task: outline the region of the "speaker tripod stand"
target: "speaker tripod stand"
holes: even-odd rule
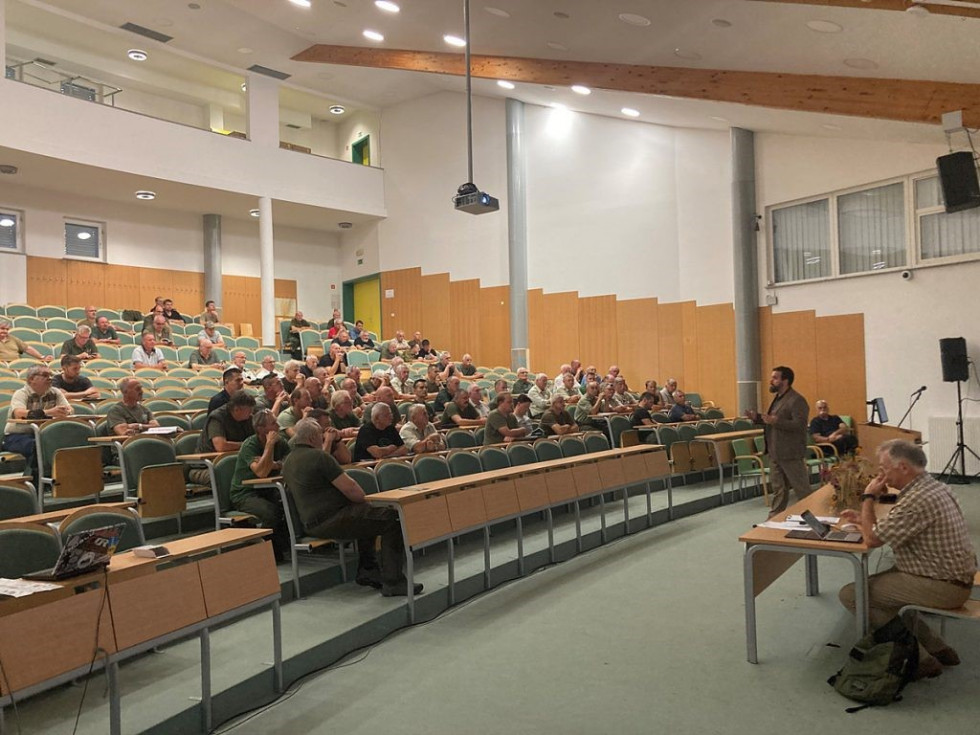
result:
[[[967,453],[980,462],[980,456],[971,448],[965,444],[964,437],[961,385],[962,381],[957,381],[957,405],[958,409],[956,425],[957,431],[957,443],[956,448],[940,475],[940,480],[949,484],[965,484],[971,481],[971,477],[966,475],[966,470],[965,466]]]

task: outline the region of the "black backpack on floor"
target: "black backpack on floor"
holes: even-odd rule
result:
[[[901,699],[900,693],[917,671],[919,660],[918,643],[916,638],[899,617],[895,617],[885,625],[857,642],[849,653],[847,661],[837,674],[827,680],[843,696],[863,704],[845,710],[848,714],[872,706],[884,706]]]

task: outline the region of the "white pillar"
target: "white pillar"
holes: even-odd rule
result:
[[[6,0],[0,0],[0,70],[5,69],[6,63],[5,53],[6,41],[5,12]]]
[[[224,111],[222,105],[212,104],[208,104],[209,122],[209,126],[212,131],[221,131],[225,130],[224,119]]]
[[[280,139],[279,128],[279,82],[269,77],[254,73],[249,73],[247,79],[247,133],[250,141],[266,146],[278,148]]]
[[[261,197],[259,201],[260,219],[259,223],[260,243],[260,287],[262,322],[262,328],[261,337],[263,345],[275,346],[277,325],[276,320],[274,275],[274,257],[272,207],[272,200],[268,197]]]

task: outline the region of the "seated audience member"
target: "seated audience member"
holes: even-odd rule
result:
[[[584,377],[585,372],[581,362],[575,358],[571,363],[571,370],[576,384],[580,384]]]
[[[122,399],[108,410],[106,421],[107,430],[116,436],[132,435],[151,427],[160,425],[153,417],[153,413],[142,404],[143,388],[141,383],[135,378],[124,378],[117,384]]]
[[[277,417],[281,410],[288,405],[289,394],[284,391],[281,380],[276,374],[270,374],[265,376],[262,380],[263,395],[258,398],[256,404],[257,408],[270,410]]]
[[[494,381],[493,392],[495,396],[501,393],[506,392],[510,392],[508,383],[505,379],[501,378]]]
[[[184,318],[174,307],[172,299],[166,298],[163,303],[163,314],[169,322],[175,322],[180,324],[184,324],[186,320]]]
[[[420,405],[424,407],[429,421],[434,421],[435,417],[435,411],[434,406],[431,406],[428,401],[428,394],[426,390],[426,379],[419,378],[414,383],[414,394],[411,403]]]
[[[446,446],[444,438],[430,421],[425,405],[416,403],[409,409],[408,419],[401,428],[399,434],[408,450],[414,454],[419,454],[444,450]]]
[[[459,371],[463,377],[478,379],[482,379],[485,375],[477,370],[473,362],[472,356],[468,354],[463,354]]]
[[[391,386],[395,394],[395,399],[399,401],[414,400],[414,390],[413,383],[409,376],[409,368],[406,364],[402,363],[395,368],[394,375],[391,379]]]
[[[470,403],[475,409],[480,418],[486,419],[490,412],[490,408],[484,400],[484,394],[482,389],[476,385],[471,385],[467,392],[468,394]]]
[[[426,391],[430,398],[434,400],[437,396],[442,387],[442,382],[440,378],[437,366],[433,364],[427,365],[426,382]]]
[[[162,303],[155,305],[144,317],[142,325],[140,329],[141,332],[153,331],[155,319],[158,315],[163,317],[163,310]],[[166,320],[164,316],[164,323]]]
[[[331,408],[328,412],[333,427],[340,432],[341,438],[345,440],[356,437],[362,422],[354,413],[352,399],[350,393],[345,390],[334,391],[330,399]]]
[[[62,392],[52,386],[52,375],[49,365],[34,365],[27,370],[25,377],[25,385],[14,392],[9,403],[9,419],[37,419],[60,418],[72,415],[73,409]],[[4,430],[2,450],[23,455],[32,471],[35,487],[38,481],[38,470],[36,461],[34,432],[31,424],[15,424],[8,420]]]
[[[237,451],[245,440],[254,433],[251,417],[256,405],[256,399],[246,390],[239,390],[232,394],[227,403],[208,415],[204,428],[199,437],[197,451],[201,453]],[[205,479],[200,484],[208,484],[209,480]]]
[[[261,367],[259,371],[255,374],[253,384],[261,383],[267,375],[273,375],[281,378],[283,374],[276,372],[276,363],[275,358],[267,354],[260,362]]]
[[[333,426],[327,411],[315,408],[310,410],[308,417],[316,421],[324,431],[324,451],[329,454],[341,465],[346,465],[352,463],[352,454],[346,443],[342,438],[339,431]],[[295,436],[290,441],[291,447]]]
[[[281,473],[282,464],[290,449],[289,445],[280,434],[276,419],[269,410],[258,410],[251,419],[254,433],[242,443],[231,482],[230,499],[232,507],[237,511],[251,514],[257,518],[259,527],[273,529],[271,542],[278,563],[289,558],[289,536],[278,491],[272,488],[260,488],[243,484],[247,480],[271,477]]]
[[[342,326],[338,331],[335,337],[332,338],[331,344],[335,344],[345,352],[348,350],[353,348],[353,343],[350,339],[349,332]]]
[[[391,359],[398,356],[402,353],[410,350],[410,345],[406,340],[403,330],[397,330],[394,338],[389,340],[387,348],[388,355],[382,355],[382,359]]]
[[[91,305],[84,308],[85,318],[76,323],[79,325],[83,324],[94,330],[96,328],[98,319],[97,312],[97,306]]]
[[[616,399],[614,385],[612,381],[608,381],[600,384],[599,390],[598,405],[597,413],[631,413],[632,409],[628,406],[623,405]]]
[[[504,391],[496,396],[497,407],[490,412],[487,418],[484,436],[484,445],[507,443],[523,438],[528,434],[527,430],[519,425],[518,419],[514,415],[514,399],[511,393]]]
[[[284,480],[294,499],[300,519],[307,534],[315,537],[344,540],[357,539],[359,559],[356,583],[380,589],[383,596],[407,595],[407,582],[403,574],[404,546],[400,522],[396,510],[368,504],[362,488],[344,472],[333,458],[323,451],[323,431],[316,421],[307,418],[297,425],[294,448],[286,458],[283,469]],[[379,534],[381,538],[381,565],[379,570],[374,550]],[[418,583],[412,588],[415,594],[422,592],[422,586]]]
[[[164,306],[164,302],[165,300],[163,296],[155,296],[154,303],[148,313],[162,313]]]
[[[218,308],[213,300],[208,300],[205,304],[205,310],[199,315],[198,320],[202,324],[208,321],[215,323],[220,322]]]
[[[323,392],[321,381],[315,377],[310,377],[305,380],[303,386],[310,394],[311,408],[326,411],[328,407],[328,397]]]
[[[453,401],[446,404],[441,421],[440,428],[466,428],[483,426],[487,420],[480,417],[476,409],[470,402],[468,392],[461,389],[456,393]]]
[[[442,413],[448,404],[452,403],[460,389],[460,379],[455,376],[449,378],[445,384],[438,393],[434,401],[434,408],[437,413]]]
[[[319,358],[313,354],[307,354],[304,362],[299,371],[307,378],[313,377],[314,371],[319,365]]]
[[[254,372],[246,368],[247,358],[244,352],[240,351],[237,351],[232,354],[231,366],[239,369],[244,383],[250,385],[257,382]]]
[[[375,343],[368,331],[363,329],[354,337],[353,344],[354,349],[369,351],[377,349]]]
[[[515,398],[514,411],[513,415],[517,421],[518,427],[525,429],[526,435],[531,436],[535,431],[536,427],[530,416],[529,410],[531,405],[530,397],[529,399],[526,394],[520,394]]]
[[[199,340],[198,349],[191,353],[188,360],[187,367],[197,370],[200,370],[208,366],[220,366],[224,364],[213,350],[213,345],[210,340],[206,339]]]
[[[346,376],[354,382],[358,395],[363,396],[365,392],[361,382],[362,378],[360,368],[356,366],[349,366],[346,371]]]
[[[283,430],[287,437],[292,438],[294,433],[293,428],[298,421],[309,416],[310,412],[313,410],[311,404],[311,398],[308,390],[304,388],[296,388],[290,393],[289,406],[280,412],[277,418],[279,426]]]
[[[942,609],[958,609],[970,598],[977,566],[977,559],[970,532],[959,503],[949,487],[935,479],[926,470],[926,457],[921,447],[903,440],[895,439],[882,443],[877,450],[879,473],[866,487],[859,511],[845,510],[840,514],[842,522],[859,524],[865,543],[874,548],[888,544],[893,552],[894,567],[868,577],[868,607],[871,629],[880,628],[894,618],[902,607],[909,604]],[[919,660],[914,679],[940,676],[944,667],[960,664],[959,654],[918,615],[912,613],[909,623],[919,645]],[[883,519],[876,516],[875,504],[891,487],[899,491],[898,501]],[[851,582],[840,590],[839,597],[843,605],[854,614],[856,607],[855,585]]]
[[[172,334],[165,317],[160,313],[154,315],[152,323],[142,332],[145,334],[150,334],[154,337],[156,344],[172,346],[173,342]]]
[[[415,331],[412,338],[408,343],[413,355],[417,354],[417,349],[420,347],[423,340],[422,335],[420,331]]]
[[[646,390],[641,396],[636,408],[631,415],[630,422],[632,427],[656,425],[651,415],[650,410],[655,404],[656,395]]]
[[[121,342],[115,329],[110,323],[109,319],[104,316],[96,318],[96,323],[91,332],[91,338],[97,344],[106,344],[119,345]]]
[[[49,362],[53,359],[53,355],[46,355],[42,356],[38,350],[22,341],[18,337],[10,335],[11,322],[4,318],[0,318],[0,361],[7,362],[18,359],[22,354],[26,354],[39,360]]]
[[[388,406],[392,415],[392,421],[395,425],[395,429],[399,429],[402,422],[400,413],[397,406],[393,389],[388,386],[383,386],[375,392],[376,400],[362,412],[362,424],[366,424],[371,422],[371,415],[376,405],[383,404]]]
[[[809,431],[816,442],[832,444],[839,455],[852,454],[858,447],[858,440],[851,432],[849,427],[843,422],[839,416],[831,414],[827,401],[819,399],[816,403],[817,415],[810,423]]]
[[[435,362],[438,358],[437,351],[432,348],[428,339],[423,339],[421,342],[415,355],[415,359],[430,362]]]
[[[343,320],[341,312],[339,309],[333,309],[331,318],[327,320],[329,324],[328,331],[343,327]],[[334,335],[328,335],[332,339],[336,332],[334,332]]]
[[[167,364],[162,352],[157,346],[153,334],[147,332],[142,335],[141,344],[134,349],[131,360],[134,369],[151,369],[165,371],[167,370]]]
[[[618,365],[610,365],[608,372],[608,378],[609,382],[615,381],[615,378],[620,376],[620,369]]]
[[[531,410],[532,417],[539,418],[549,409],[553,395],[553,391],[548,386],[548,376],[544,373],[538,373],[535,379],[534,385],[528,390],[527,394],[532,403]]]
[[[283,371],[283,376],[281,380],[283,388],[290,395],[297,387],[303,387],[304,379],[299,371],[303,364],[298,360],[289,360],[284,364]]]
[[[699,420],[700,416],[694,411],[693,407],[689,406],[684,392],[678,389],[674,391],[672,397],[674,402],[668,414],[668,421],[673,423]]]
[[[517,377],[511,388],[511,392],[515,395],[527,394],[534,384],[528,380],[528,369],[520,366],[516,372]]]
[[[594,365],[590,365],[585,369],[579,382],[581,387],[585,388],[589,382],[599,382],[599,377],[597,373],[597,369]]]
[[[563,385],[563,376],[567,373],[573,373],[571,364],[561,364],[558,374],[553,378],[552,382],[553,390],[556,390]]]
[[[452,376],[456,374],[456,366],[451,359],[451,355],[449,351],[443,351],[439,353],[438,359],[435,364],[439,375],[439,379],[444,383]]]
[[[674,404],[673,394],[677,389],[677,381],[673,378],[668,378],[660,392],[661,398],[661,405],[668,407]]]
[[[364,400],[358,392],[359,385],[352,378],[345,378],[341,383],[341,390],[346,391],[351,399],[353,409],[355,414],[359,417],[364,405]]]
[[[396,376],[399,366],[405,364],[404,358],[397,356],[391,359],[388,370],[386,371],[387,383],[390,387],[391,384],[391,380]]]
[[[71,355],[76,356],[83,360],[98,358],[99,354],[96,345],[91,336],[92,329],[86,325],[79,325],[76,330],[74,335],[62,344],[60,355],[62,356]]]
[[[369,402],[376,400],[375,394],[378,389],[386,385],[387,377],[387,371],[378,369],[374,371],[369,378],[363,385],[364,391],[364,400]]]
[[[81,375],[82,360],[79,356],[71,355],[62,355],[61,360],[62,372],[53,378],[53,386],[62,392],[68,400],[97,400],[101,397],[99,390],[93,386],[91,380]]]
[[[662,404],[662,399],[656,379],[650,379],[645,382],[645,392],[648,392],[654,395],[654,399],[653,406],[658,406]]]
[[[549,410],[545,412],[541,418],[540,424],[546,436],[555,435],[563,435],[579,431],[578,427],[565,407],[565,402],[563,397],[559,395],[552,396]]]
[[[554,394],[563,396],[565,399],[566,406],[574,405],[581,400],[582,394],[572,372],[564,372],[561,377],[561,381],[554,390]]]
[[[303,312],[297,310],[289,323],[285,343],[282,350],[291,354],[294,359],[302,359],[302,349],[300,332],[304,329],[312,328],[310,324],[304,317]]]
[[[595,428],[604,429],[605,425],[600,421],[596,421],[594,418],[599,411],[599,383],[595,381],[590,381],[586,383],[585,393],[575,405],[571,411],[574,421],[581,427],[588,426]]]
[[[327,374],[332,377],[338,374],[343,374],[347,367],[347,359],[345,351],[336,343],[331,343],[327,351],[319,360],[318,366],[323,367],[327,370]]]
[[[617,376],[613,381],[614,393],[613,399],[617,405],[626,407],[631,411],[635,408],[637,401],[636,397],[628,391],[625,379],[621,376]]]
[[[216,329],[217,322],[208,320],[203,323],[203,329],[197,334],[197,339],[206,338],[210,340],[214,346],[225,348],[226,345],[224,341],[222,333]]]
[[[331,325],[327,331],[327,338],[333,340],[344,328],[343,321],[340,317],[332,320]]]
[[[354,449],[353,462],[383,459],[405,455],[408,451],[394,424],[394,415],[389,405],[384,402],[377,402],[372,408],[369,421],[363,423],[358,432]]]
[[[231,395],[236,392],[243,389],[244,382],[242,372],[237,366],[233,366],[226,369],[222,374],[223,389],[210,398],[206,413],[210,414],[215,410],[229,401]]]
[[[363,320],[356,320],[353,327],[350,331],[350,336],[351,340],[356,340],[360,334],[364,331],[364,324]]]

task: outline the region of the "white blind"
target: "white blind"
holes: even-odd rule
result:
[[[829,199],[815,201],[772,210],[774,273],[776,282],[788,282],[831,276],[829,224]]]
[[[14,213],[0,211],[0,249],[7,250],[17,250],[17,240],[18,218]]]
[[[925,260],[980,252],[980,207],[952,213],[938,212],[919,213],[920,257]],[[941,189],[937,176],[916,180],[916,210],[923,210],[943,205]]]
[[[902,266],[906,264],[906,230],[904,208],[904,183],[893,184],[844,195],[838,196],[838,229],[841,273],[856,273]]]
[[[65,227],[65,252],[66,256],[96,259],[101,258],[101,228],[94,225],[66,222]]]

